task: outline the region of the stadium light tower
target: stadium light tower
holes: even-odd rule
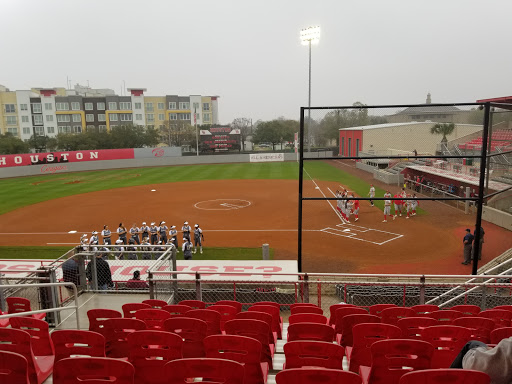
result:
[[[309,77],[308,100],[308,152],[312,151],[311,150],[311,142],[312,138],[311,129],[311,121],[310,117],[311,113],[310,109],[311,105],[311,48],[312,44],[318,44],[320,37],[320,26],[312,26],[307,28],[300,31],[300,37],[302,45],[309,45]]]

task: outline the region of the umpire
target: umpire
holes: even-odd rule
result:
[[[474,238],[474,237],[471,233],[471,229],[466,229],[466,234],[463,239],[464,249],[463,253],[464,257],[464,261],[462,263],[463,265],[467,265],[471,263],[472,245]]]

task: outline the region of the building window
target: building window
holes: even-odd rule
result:
[[[70,122],[70,120],[71,120],[69,115],[57,115],[57,122]]]
[[[97,110],[104,111],[105,109],[105,103],[103,102],[98,102],[97,105]]]
[[[123,121],[132,121],[132,114],[120,114],[120,120]]]
[[[146,111],[149,112],[153,112],[154,110],[154,104],[152,103],[146,103],[145,106]]]
[[[42,113],[42,105],[39,103],[35,103],[33,104],[32,105],[32,112],[35,113]]]
[[[14,113],[16,112],[15,105],[16,104],[5,104],[5,113]]]
[[[131,110],[131,102],[120,102],[120,110]]]
[[[29,117],[27,116],[22,116],[22,123],[28,123],[29,121]]]
[[[52,122],[54,121],[53,116],[54,115],[46,115],[46,122]]]
[[[203,121],[206,122],[210,122],[210,114],[205,113],[204,115],[203,113]]]
[[[94,115],[92,114],[86,114],[86,122],[94,122]]]
[[[117,103],[115,102],[109,102],[108,105],[109,110],[116,110],[117,108]]]
[[[16,128],[7,128],[7,133],[9,133],[15,136],[19,135],[18,134],[18,129]]]
[[[109,120],[112,121],[118,121],[118,114],[114,113],[109,115]]]
[[[76,133],[81,133],[82,131],[82,130],[81,126],[73,126],[73,132]],[[90,127],[94,128],[94,126],[87,126],[89,130]]]
[[[80,110],[80,103],[78,102],[71,102],[71,108],[73,111],[77,111]],[[92,110],[92,103],[85,103],[85,109],[88,110]]]
[[[7,125],[17,125],[17,116],[6,116],[6,119]]]
[[[142,106],[140,102],[136,102],[135,104],[134,102],[135,109],[142,109]]]
[[[43,116],[41,115],[34,115],[33,117],[34,121],[34,125],[43,125]]]
[[[71,133],[71,127],[69,126],[59,126],[58,128],[58,132],[61,133]]]
[[[98,121],[102,122],[106,121],[106,115],[104,114],[99,114],[98,117]]]
[[[54,127],[47,127],[47,130],[48,134],[54,134],[55,130]]]
[[[27,104],[20,104],[20,107],[21,111],[27,111],[28,109],[28,108]]]
[[[158,104],[158,108],[159,110],[163,110],[164,108],[164,104],[163,102],[159,102]]]
[[[161,120],[165,120],[165,114],[158,114],[158,119]]]
[[[23,127],[23,134],[26,135],[30,135],[31,131],[31,128],[27,127]]]
[[[54,109],[53,108],[52,103],[45,103],[45,109],[46,111],[50,111]]]
[[[69,110],[69,104],[65,102],[60,102],[62,103],[56,103],[56,110],[59,111],[65,111]]]
[[[188,102],[180,102],[179,104],[180,110],[189,110],[190,108],[190,103]]]
[[[193,103],[193,107],[195,110],[199,109],[199,103],[195,103],[197,102]]]
[[[72,121],[75,122],[81,122],[81,115],[79,114],[73,114],[72,117]]]
[[[147,114],[146,117],[146,121],[149,123],[153,123],[154,121],[154,114]]]
[[[210,111],[210,104],[208,103],[203,103],[203,111]]]
[[[136,114],[136,120],[142,120],[142,114]]]
[[[106,125],[99,125],[99,131],[102,132],[106,132],[107,128]]]
[[[44,136],[44,127],[34,127],[35,135],[42,136]]]
[[[177,120],[177,113],[170,113],[170,120]]]
[[[190,120],[191,118],[191,114],[189,113],[181,113],[183,114],[179,114],[179,120]]]
[[[169,109],[174,110],[176,110],[176,102],[169,102]]]

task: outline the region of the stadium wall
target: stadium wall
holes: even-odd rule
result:
[[[483,207],[482,218],[484,220],[490,222],[508,230],[512,231],[512,215],[506,212],[493,208],[486,206]]]

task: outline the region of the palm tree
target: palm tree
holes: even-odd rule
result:
[[[436,123],[435,125],[431,127],[431,131],[430,129],[431,134],[442,134],[443,136],[441,143],[447,144],[447,138],[446,136],[451,134],[454,130],[455,128],[455,124],[453,123]]]

